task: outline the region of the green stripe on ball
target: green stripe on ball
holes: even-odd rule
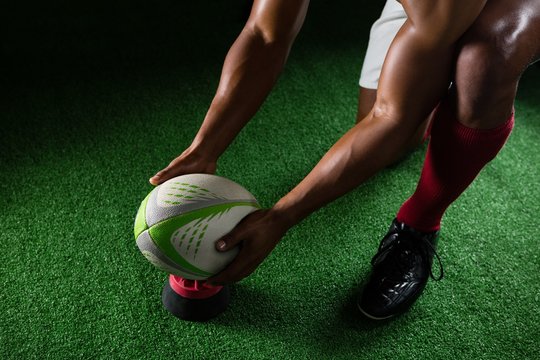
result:
[[[191,264],[177,252],[170,240],[172,236],[178,229],[187,224],[196,220],[202,221],[206,219],[210,219],[220,214],[229,211],[232,207],[242,206],[259,207],[258,204],[251,202],[231,202],[200,209],[185,213],[165,220],[154,225],[149,229],[149,233],[156,246],[168,257],[181,267],[200,276],[207,277],[214,275]],[[185,230],[187,234],[191,229],[191,227]],[[195,234],[191,234],[191,241],[192,239]]]
[[[135,239],[144,231],[148,228],[146,221],[146,206],[152,192],[150,192],[141,203],[141,204],[137,213],[134,226],[134,233]]]

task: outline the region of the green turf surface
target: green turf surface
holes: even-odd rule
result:
[[[3,45],[5,92],[1,100],[0,162],[1,250],[0,281],[0,359],[135,358],[184,359],[383,359],[454,358],[511,359],[538,358],[540,330],[540,267],[538,233],[540,206],[539,174],[540,108],[540,68],[529,69],[523,80],[516,105],[516,127],[506,147],[448,212],[444,219],[440,252],[447,276],[439,283],[432,282],[410,312],[390,322],[373,323],[359,316],[354,304],[358,286],[369,271],[369,262],[397,209],[415,187],[426,148],[422,147],[396,166],[314,214],[292,230],[254,274],[232,288],[232,305],[222,316],[205,324],[181,322],[162,308],[159,295],[166,275],[152,267],[139,252],[131,232],[138,205],[151,188],[146,179],[189,145],[213,96],[226,50],[242,25],[243,5],[222,0],[183,5],[174,2],[97,4],[46,3],[10,9]],[[273,94],[220,160],[218,174],[239,182],[253,193],[265,207],[271,205],[299,181],[354,121],[358,76],[370,26],[378,6],[342,1],[314,1],[305,27],[296,44],[287,67]]]

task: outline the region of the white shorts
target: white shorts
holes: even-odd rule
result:
[[[401,4],[395,0],[387,0],[384,8],[379,19],[375,21],[371,28],[369,42],[362,68],[359,86],[370,89],[377,89],[381,71],[384,60],[391,43],[399,30],[405,21],[407,16]]]

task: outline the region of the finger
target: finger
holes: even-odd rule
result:
[[[215,242],[215,246],[216,250],[220,252],[224,252],[228,251],[236,246],[241,243],[244,238],[242,235],[242,230],[237,227],[230,232],[219,239]]]
[[[228,267],[217,274],[208,279],[207,282],[213,285],[223,285],[235,282],[238,274],[242,271],[243,264],[238,265],[233,262]]]
[[[158,185],[164,182],[169,179],[182,174],[182,171],[176,165],[177,161],[173,161],[165,168],[156,173],[154,176],[149,179],[149,182],[153,185]]]
[[[163,181],[161,177],[163,172],[164,171],[159,171],[161,172],[156,173],[156,175],[155,175],[149,179],[150,184],[155,185],[155,186],[160,184]]]
[[[234,282],[239,281],[250,274],[254,270],[258,264],[256,259],[252,259],[247,251],[240,251],[237,257],[223,270],[219,273],[215,275],[207,280],[211,284],[225,284]]]
[[[150,178],[149,181],[152,185],[158,185],[164,182],[173,176],[169,176],[169,174],[170,170],[167,168],[160,171]]]
[[[226,234],[215,242],[215,246],[216,250],[222,252],[227,251],[233,248],[241,243],[245,239],[250,237],[249,232],[251,222],[261,216],[262,212],[258,210],[248,215],[241,220],[230,232]]]
[[[251,274],[255,270],[256,266],[250,266],[243,269],[236,273],[228,272],[230,271],[225,271],[207,280],[211,285],[224,285],[234,283],[240,281]]]

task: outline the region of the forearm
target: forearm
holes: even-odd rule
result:
[[[403,128],[373,117],[368,117],[345,134],[342,138],[338,140],[313,169],[300,183],[273,206],[273,210],[281,217],[288,227],[292,227],[313,212],[332,201],[352,190],[378,172],[394,162],[406,147],[411,134],[404,134]]]
[[[266,43],[263,38],[247,29],[244,29],[231,48],[225,60],[219,85],[215,96],[200,128],[193,141],[192,147],[195,147],[216,161],[241,130],[257,111],[271,90],[283,67],[290,49],[290,44],[284,43]]]
[[[225,60],[219,85],[217,91],[200,129],[195,138],[191,147],[199,150],[215,162],[241,130],[257,111],[271,90],[283,68],[292,45],[304,21],[308,6],[310,0],[255,0],[249,19],[240,35],[231,48]]]

